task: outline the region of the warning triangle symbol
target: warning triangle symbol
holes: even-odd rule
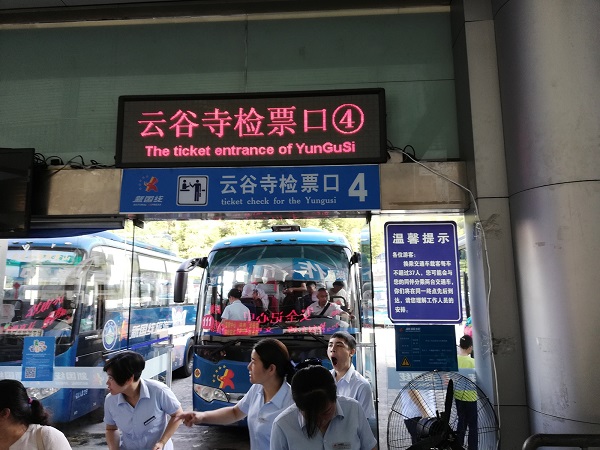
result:
[[[409,361],[405,356],[401,364],[402,366],[406,367],[410,366],[410,362]]]

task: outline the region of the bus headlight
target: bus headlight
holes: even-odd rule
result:
[[[59,391],[59,389],[57,388],[27,388],[27,391],[30,398],[34,399],[41,400]]]
[[[229,398],[222,390],[215,388],[207,386],[202,385],[194,384],[194,389],[195,393],[201,397],[204,401],[211,402],[217,400],[225,402],[229,402]]]

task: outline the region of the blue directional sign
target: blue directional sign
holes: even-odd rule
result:
[[[396,356],[396,371],[429,371],[433,370],[446,371],[458,371],[455,327],[450,325],[419,325],[417,326],[395,326]]]
[[[363,211],[380,209],[380,181],[378,165],[349,165],[342,166],[260,167],[232,168],[168,168],[124,169],[121,190],[120,213],[203,212],[259,212],[270,211],[277,212],[300,211]]]
[[[387,222],[385,226],[386,262],[388,313],[390,320],[394,323],[439,323],[460,323],[462,319],[462,306],[460,286],[459,256],[457,242],[456,222]]]

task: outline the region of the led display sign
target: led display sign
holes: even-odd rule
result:
[[[385,98],[384,89],[361,89],[357,90],[207,95],[125,96],[119,98],[116,166],[124,168],[145,167],[197,167],[204,166],[223,167],[253,165],[292,165],[381,163],[386,161]]]

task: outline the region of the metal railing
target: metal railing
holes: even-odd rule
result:
[[[533,450],[542,447],[577,447],[583,450],[587,449],[591,446],[597,447],[600,446],[600,434],[535,434],[526,439],[521,450]]]

